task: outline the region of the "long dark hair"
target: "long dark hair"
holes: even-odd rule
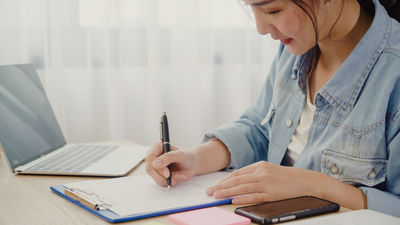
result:
[[[386,9],[389,15],[390,16],[400,22],[400,1],[398,0],[380,0],[380,2]],[[360,4],[370,15],[374,15],[375,11],[372,1],[373,0],[358,0]]]
[[[315,31],[315,39],[317,43],[319,37],[318,32],[317,26],[316,15],[313,5],[309,5],[302,0],[292,0],[295,4],[305,12],[311,20]],[[400,22],[400,0],[380,0],[381,3],[385,8],[390,16]],[[316,45],[312,50],[312,57],[310,66],[308,69],[308,78],[314,71],[319,58],[320,52],[318,45]],[[358,0],[359,4],[363,8],[372,16],[375,14],[375,8],[373,4],[372,0]],[[342,0],[342,10],[343,8],[343,4],[345,0]],[[337,22],[341,15],[341,13],[337,19]],[[331,30],[334,28],[332,26]]]

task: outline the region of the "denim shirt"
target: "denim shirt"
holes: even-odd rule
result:
[[[293,166],[318,171],[361,189],[367,197],[368,208],[400,217],[400,54],[400,24],[389,16],[378,0],[374,0],[375,12],[373,21],[369,29],[345,61],[331,78],[317,93],[314,101],[316,109],[305,148]],[[310,62],[311,50],[300,56],[292,55],[281,45],[257,102],[252,106],[235,122],[208,131],[203,138],[203,143],[216,137],[227,146],[231,155],[231,164],[227,169],[236,169],[261,160],[281,165],[289,143],[298,123],[304,102],[307,85],[307,69]]]

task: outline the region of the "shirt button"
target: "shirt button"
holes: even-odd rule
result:
[[[374,168],[373,168],[368,175],[369,180],[370,179],[374,179],[376,176],[376,174]]]
[[[293,120],[287,119],[286,121],[286,125],[287,127],[291,127],[293,122],[291,121]]]
[[[330,170],[332,174],[336,174],[340,171],[339,170],[336,164],[333,164],[330,169]]]

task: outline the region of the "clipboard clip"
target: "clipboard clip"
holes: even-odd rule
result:
[[[89,193],[83,190],[74,188],[67,188],[64,190],[64,194],[69,197],[83,205],[89,208],[96,210],[104,210],[110,208],[112,205],[106,202],[100,198],[97,194],[93,193]]]

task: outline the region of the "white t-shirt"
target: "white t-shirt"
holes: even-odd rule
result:
[[[316,107],[311,102],[310,97],[309,90],[307,87],[307,95],[305,104],[303,106],[302,113],[298,124],[290,142],[288,146],[288,149],[285,156],[288,165],[292,165],[295,163],[299,156],[303,151],[307,143],[309,131],[309,129],[312,123]]]

